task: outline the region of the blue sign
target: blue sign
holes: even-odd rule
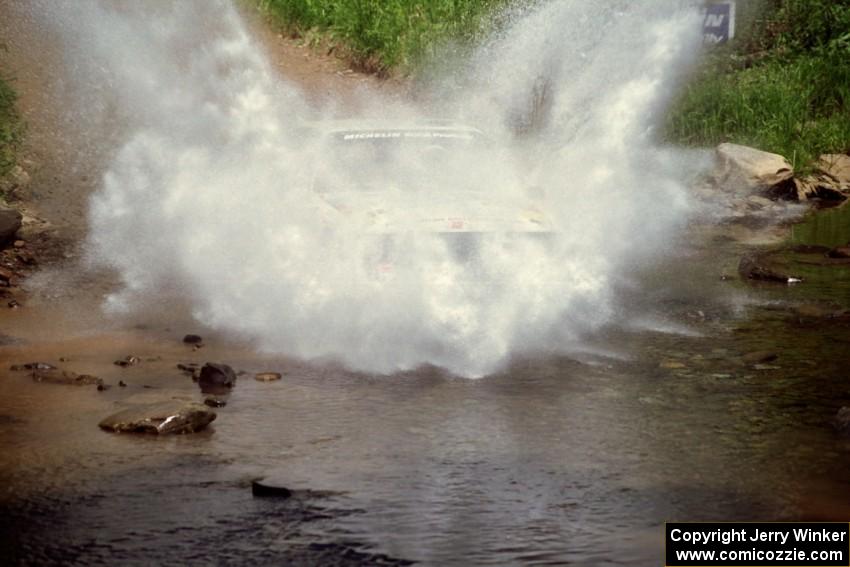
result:
[[[704,42],[710,44],[718,44],[727,42],[734,37],[735,15],[735,2],[731,0],[720,2],[711,2],[706,5],[704,14],[703,27],[703,32]]]

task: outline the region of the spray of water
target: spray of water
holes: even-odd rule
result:
[[[91,201],[91,259],[117,269],[124,286],[107,300],[108,310],[129,310],[166,291],[187,297],[199,322],[256,342],[257,347],[307,358],[334,358],[354,368],[385,373],[431,363],[469,377],[496,371],[513,353],[568,350],[587,332],[618,321],[617,287],[627,285],[634,269],[660,253],[689,208],[670,151],[657,148],[653,129],[680,72],[696,49],[696,13],[679,1],[554,1],[518,14],[508,28],[476,53],[462,83],[446,91],[438,105],[476,129],[424,122],[436,112],[373,97],[373,114],[390,115],[393,121],[344,123],[314,113],[296,87],[275,75],[226,0],[112,5],[92,0],[80,0],[72,6],[48,2],[43,8],[60,26],[77,76],[99,77],[128,132]]]

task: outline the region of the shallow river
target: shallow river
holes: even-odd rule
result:
[[[829,421],[841,405],[850,405],[846,358],[850,342],[850,321],[828,315],[850,304],[850,271],[844,266],[813,267],[800,257],[781,259],[807,271],[804,284],[754,286],[720,274],[735,275],[739,246],[711,238],[669,259],[669,266],[653,266],[640,287],[631,329],[607,330],[571,357],[540,354],[519,359],[500,374],[477,380],[454,378],[432,368],[390,377],[359,376],[336,367],[263,356],[176,318],[139,324],[101,319],[88,291],[89,301],[33,296],[25,308],[4,317],[0,409],[0,554],[12,563],[101,565],[166,564],[339,565],[420,563],[430,565],[511,564],[660,565],[664,521],[834,519],[850,518],[849,441],[834,433]],[[177,362],[220,360],[245,371],[210,429],[200,434],[165,438],[107,434],[96,423],[127,403],[180,396],[201,400],[197,385],[174,368]],[[92,372],[114,386],[110,390],[35,383],[8,365],[40,359],[79,372]],[[260,476],[295,490],[293,499],[253,498],[249,482]],[[204,333],[207,345],[196,351],[180,343],[183,333]],[[250,372],[281,370],[285,378],[272,384],[253,381]],[[132,353],[143,363],[123,370],[111,362]],[[744,356],[761,350],[778,356],[767,361]]]

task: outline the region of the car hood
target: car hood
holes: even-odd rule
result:
[[[500,200],[488,199],[487,193],[471,192],[437,193],[428,194],[420,193],[411,194],[391,191],[373,192],[351,191],[340,191],[321,195],[323,200],[336,214],[349,218],[365,232],[390,233],[414,231],[439,232],[552,232],[552,222],[541,209],[540,203],[527,199]]]

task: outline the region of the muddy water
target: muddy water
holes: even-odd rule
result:
[[[850,442],[835,435],[828,422],[839,406],[850,403],[845,361],[850,338],[850,322],[829,315],[850,304],[850,280],[841,266],[816,266],[804,255],[779,258],[789,270],[807,269],[806,283],[796,286],[753,286],[736,280],[720,281],[719,274],[733,274],[740,247],[718,238],[693,245],[664,266],[651,266],[639,292],[627,299],[635,328],[604,331],[573,356],[530,355],[514,361],[509,369],[481,380],[458,379],[431,368],[390,377],[355,375],[335,366],[259,356],[248,346],[206,333],[170,306],[134,319],[109,319],[98,313],[96,288],[53,299],[34,292],[26,307],[2,318],[7,345],[1,347],[0,452],[0,554],[21,564],[403,564],[409,561],[432,565],[505,564],[660,565],[662,522],[676,520],[847,519],[850,515],[847,469]],[[174,368],[177,362],[223,361],[245,371],[211,429],[200,434],[160,439],[103,433],[95,426],[102,417],[130,403],[179,397],[201,400],[197,385]],[[109,390],[33,383],[24,373],[7,371],[10,362],[50,361],[70,370],[97,374],[114,387]],[[252,498],[249,481],[259,476],[296,490],[293,498],[281,501]],[[184,332],[204,333],[206,346],[195,351],[179,342]],[[282,381],[260,384],[249,374],[265,370],[283,371]],[[759,350],[777,354],[776,360],[754,362],[742,356]],[[143,361],[123,370],[111,362],[132,353]]]

